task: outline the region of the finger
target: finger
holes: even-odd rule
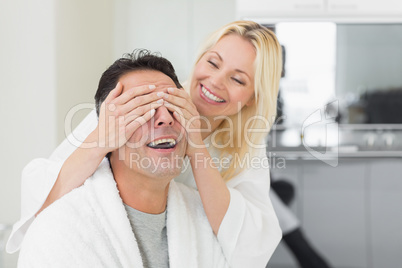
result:
[[[163,99],[183,109],[185,109],[189,111],[189,112],[193,114],[197,114],[197,111],[195,106],[192,102],[191,100],[177,96],[169,94],[164,94],[163,97]]]
[[[162,105],[163,103],[163,99],[162,101],[161,97],[163,93],[161,92],[155,92],[153,93],[152,93],[136,97],[132,99],[126,103],[121,107],[121,113],[124,114],[128,113],[138,107],[148,104],[154,103],[154,102],[159,100]]]
[[[190,119],[192,116],[189,112],[165,101],[164,106],[171,112],[172,112],[175,117],[184,128],[186,127],[186,121]]]
[[[186,129],[186,122],[187,122],[184,117],[185,116],[180,115],[177,111],[174,111],[173,114],[174,118],[178,121],[183,128]]]
[[[135,109],[126,114],[127,122],[129,122],[135,119],[140,116],[142,116],[146,113],[153,109],[157,110],[156,109],[163,105],[163,99],[162,102],[158,101],[138,107]]]
[[[151,92],[156,88],[155,85],[144,85],[142,86],[131,88],[125,91],[112,102],[115,104],[124,104],[136,97],[139,96],[150,93]]]
[[[169,94],[175,95],[177,96],[191,100],[190,96],[189,95],[184,89],[180,88],[181,89],[177,88],[168,88],[167,90]]]
[[[164,106],[171,112],[176,112],[180,115],[183,116],[187,115],[187,117],[190,116],[191,118],[191,114],[187,111],[186,110],[175,105],[166,101],[164,101]]]
[[[118,82],[115,88],[111,91],[109,93],[105,100],[106,103],[112,102],[111,101],[119,96],[122,92],[123,87],[121,83],[119,82]]]
[[[197,115],[198,113],[197,109],[192,100],[190,96],[184,89],[180,88],[168,88],[167,90],[170,95],[172,95],[183,98],[184,99],[188,102],[188,106],[189,104],[196,112]]]
[[[140,127],[144,124],[148,122],[154,115],[156,111],[155,109],[152,109],[146,113],[142,116],[140,116],[130,122],[126,127],[126,132],[128,135],[128,137],[132,137],[130,136]]]

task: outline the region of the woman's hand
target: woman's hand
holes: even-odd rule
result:
[[[202,137],[201,132],[202,132],[201,127],[200,115],[199,114],[189,95],[182,89],[172,88],[168,88],[168,94],[163,94],[163,99],[165,100],[164,104],[173,114],[176,119],[185,129],[187,134],[188,144],[186,154],[190,157],[194,157],[196,150],[201,148],[205,148]]]
[[[189,157],[196,184],[208,219],[213,231],[217,235],[222,221],[229,206],[230,200],[230,193],[217,168],[211,160],[211,157],[203,142],[201,132],[201,123],[199,114],[189,95],[184,90],[178,89],[168,89],[168,94],[164,94],[165,105],[173,114],[176,118],[186,130],[188,134],[188,141],[187,154]]]
[[[163,104],[162,96],[161,92],[151,92],[155,89],[155,85],[147,85],[131,88],[123,92],[123,85],[119,82],[115,88],[111,91],[101,106],[99,114],[99,122],[97,127],[95,130],[98,136],[98,147],[102,148],[105,155],[123,146],[137,129],[151,119],[155,112],[155,110]]]

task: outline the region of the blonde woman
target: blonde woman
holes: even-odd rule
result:
[[[223,27],[211,35],[200,51],[185,91],[178,89],[170,89],[163,94],[152,94],[152,86],[141,90],[141,96],[132,96],[138,101],[117,102],[121,93],[117,87],[112,91],[109,105],[126,112],[138,111],[138,117],[149,120],[150,104],[161,98],[164,104],[187,129],[189,142],[187,153],[191,166],[176,180],[198,189],[209,222],[221,245],[226,258],[232,267],[265,267],[281,238],[281,233],[276,216],[269,199],[269,171],[265,148],[265,138],[276,112],[276,103],[282,67],[281,47],[273,33],[255,22],[247,21],[236,21]],[[25,234],[36,214],[73,189],[83,184],[86,178],[90,177],[105,156],[120,146],[86,149],[82,145],[77,148],[65,140],[48,160],[39,159],[32,161],[23,171],[23,196],[21,220],[15,224],[6,251],[11,252],[18,250]],[[96,142],[105,144],[107,140],[117,140],[116,132],[111,132],[101,137],[95,117],[90,114],[75,131],[75,136],[86,137],[84,144]],[[119,122],[116,117],[115,122],[120,130],[128,127],[127,123]],[[115,113],[111,113],[99,118],[99,124]]]

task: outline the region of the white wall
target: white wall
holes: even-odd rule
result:
[[[55,27],[55,48],[57,53],[56,60],[56,86],[57,90],[56,97],[57,105],[56,109],[57,115],[57,140],[59,144],[66,136],[64,129],[64,119],[69,110],[79,103],[94,103],[94,96],[102,73],[113,61],[113,52],[114,0],[56,0],[55,11],[56,20]],[[75,127],[90,110],[84,110],[76,115],[73,119],[73,127]]]
[[[34,157],[44,157],[48,155],[56,143],[55,88],[56,81],[55,72],[54,22],[53,1],[49,0],[38,1],[18,0],[16,1],[0,1],[0,36],[1,40],[0,59],[0,90],[1,94],[0,101],[1,127],[0,135],[1,149],[0,159],[2,174],[0,181],[0,223],[11,224],[19,218],[20,196],[20,176],[22,168]],[[16,256],[6,256],[10,263],[8,267],[16,267],[15,262]]]
[[[64,138],[64,117],[68,110],[76,104],[84,102],[93,102],[93,98],[101,72],[112,62],[112,38],[114,1],[102,0],[79,1],[65,0],[54,1],[50,0],[35,1],[34,0],[0,1],[0,36],[1,40],[0,59],[0,84],[1,96],[0,100],[1,124],[0,138],[2,152],[0,159],[2,174],[0,181],[0,223],[13,224],[20,216],[20,177],[23,167],[33,158],[48,157],[57,144]],[[5,255],[7,267],[16,267],[16,256]],[[85,114],[81,113],[75,119],[74,125]],[[3,265],[0,254],[0,268]]]
[[[196,51],[200,43],[207,35],[221,26],[231,21],[235,20],[235,0],[224,0],[220,1],[206,0],[172,0],[168,1],[164,0],[137,1],[123,0],[116,0],[115,19],[115,33],[114,54],[115,58],[119,57],[124,53],[130,52],[137,48],[147,48],[154,52],[161,52],[163,56],[169,59],[173,64],[178,74],[180,81],[186,80],[192,66]]]
[[[54,24],[53,1],[49,0],[34,2],[27,0],[19,0],[17,1],[0,1],[0,36],[1,40],[0,59],[0,86],[1,90],[0,107],[2,121],[0,135],[2,153],[0,159],[2,174],[0,181],[0,222],[11,223],[19,217],[19,210],[20,180],[20,174],[23,166],[34,157],[48,156],[56,142],[55,91],[56,78],[54,36]]]

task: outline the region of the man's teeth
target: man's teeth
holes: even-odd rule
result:
[[[151,141],[148,145],[152,147],[155,147],[159,145],[160,144],[166,143],[170,145],[170,146],[174,146],[176,145],[176,141],[174,139],[168,138],[170,139],[162,139],[156,140],[152,142]]]
[[[203,93],[208,99],[218,102],[225,102],[225,100],[219,98],[212,94],[208,91],[202,86],[201,88]]]

